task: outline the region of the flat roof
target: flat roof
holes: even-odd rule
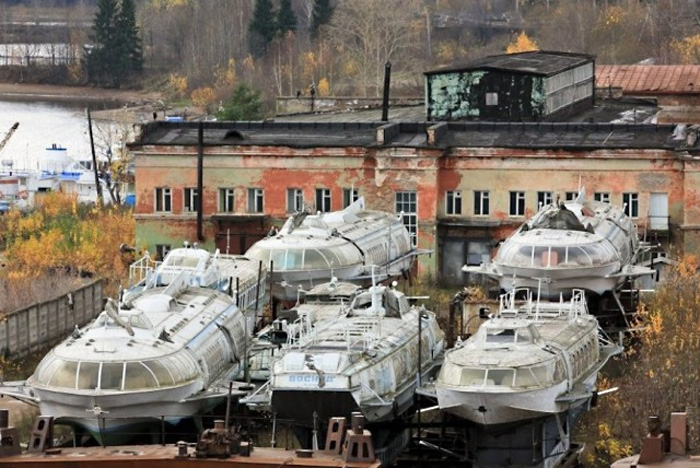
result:
[[[460,65],[450,66],[425,72],[426,76],[445,73],[482,70],[489,70],[502,71],[521,74],[529,74],[545,76],[550,76],[581,65],[590,62],[594,61],[594,56],[590,55],[555,51],[531,51],[522,53],[506,54],[489,56]]]
[[[273,146],[294,148],[345,147],[395,147],[444,149],[452,147],[468,148],[489,147],[499,148],[562,149],[574,151],[611,148],[626,149],[674,149],[683,145],[685,141],[674,138],[675,125],[665,125],[625,123],[553,122],[531,123],[488,122],[372,122],[345,124],[325,122],[202,122],[204,146]],[[186,146],[197,147],[199,122],[160,122],[145,123],[141,138],[129,145],[132,149],[145,145]],[[428,145],[427,128],[442,125],[439,138],[435,145]],[[383,125],[391,125],[385,134],[386,142],[382,145],[377,144],[376,129]]]

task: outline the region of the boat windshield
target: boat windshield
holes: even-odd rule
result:
[[[246,252],[246,256],[258,259],[268,264],[273,261],[274,271],[327,269],[340,268],[362,262],[358,251],[351,245],[343,245],[326,248],[282,248],[272,249],[261,246],[255,245]]]
[[[495,328],[489,327],[486,331],[486,335],[485,339],[487,343],[521,343],[532,342],[533,338],[529,329],[525,327],[511,328]]]
[[[208,256],[208,252],[203,252],[207,255],[202,255],[184,254],[184,255],[171,252],[165,259],[162,265],[163,267],[188,268],[195,269],[200,263],[204,263]]]
[[[590,267],[608,264],[617,260],[616,254],[610,247],[603,243],[574,246],[560,246],[554,247],[550,246],[526,245],[509,243],[502,246],[497,255],[496,262],[502,264],[515,267],[552,268],[562,269],[573,268]]]
[[[71,360],[66,360],[55,357],[47,357],[37,368],[34,375],[37,382],[48,386],[67,389],[129,391],[177,386],[192,381],[197,377],[194,363],[186,362],[183,358],[175,355],[152,360],[138,361],[103,362]]]
[[[526,388],[550,386],[563,380],[565,375],[562,363],[553,361],[534,365],[511,368],[494,368],[464,367],[452,362],[446,361],[441,369],[438,381],[448,385],[474,387],[499,387]]]

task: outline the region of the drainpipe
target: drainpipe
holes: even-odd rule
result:
[[[390,83],[391,67],[391,63],[387,61],[385,64],[384,85],[383,93],[382,116],[382,121],[388,121],[389,103],[389,93]]]
[[[203,139],[203,127],[204,123],[200,120],[198,128],[198,148],[197,171],[197,237],[198,241],[204,241],[203,230],[203,148],[204,144]]]

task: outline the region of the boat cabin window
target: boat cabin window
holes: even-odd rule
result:
[[[47,385],[58,387],[67,388],[75,388],[76,384],[76,378],[78,365],[78,361],[67,361],[57,360],[57,366],[56,370],[51,377]]]
[[[158,388],[158,383],[153,373],[141,362],[128,362],[126,366],[126,370],[124,384],[124,390],[135,390],[151,388]]]
[[[502,386],[512,386],[513,384],[515,372],[513,369],[490,369],[487,371],[486,382],[487,385]]]
[[[112,363],[104,362],[102,365],[100,381],[100,388],[104,390],[121,390],[124,365],[124,362]]]
[[[126,322],[128,318],[128,322],[133,328],[150,329],[151,327],[150,321],[146,318],[144,314],[140,313],[141,314],[132,315],[125,317],[123,317]]]
[[[485,369],[469,368],[464,368],[461,373],[459,385],[468,386],[483,386],[484,384],[486,372]]]
[[[531,342],[532,338],[530,330],[527,328],[489,328],[486,332],[486,343],[522,343]]]
[[[200,261],[204,261],[206,259],[202,258],[195,257],[188,255],[177,255],[172,253],[166,257],[163,263],[163,267],[167,267],[190,268],[195,269],[200,263]]]
[[[41,363],[36,372],[37,381],[46,383],[46,385],[63,388],[86,390],[93,390],[99,388],[105,390],[133,390],[171,386],[189,381],[196,378],[196,371],[191,362],[183,363],[176,356],[171,356],[162,360],[156,360],[141,362],[126,362],[126,373],[124,373],[124,362],[108,362],[66,361],[59,359],[48,360],[45,364]]]
[[[514,384],[515,387],[533,387],[546,386],[559,381],[554,379],[554,372],[556,368],[555,363],[551,363],[547,364],[517,368]]]
[[[97,388],[100,363],[92,362],[81,362],[79,366],[78,379],[77,389],[92,390]]]

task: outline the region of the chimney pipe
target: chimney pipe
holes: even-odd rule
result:
[[[391,63],[387,61],[385,64],[384,85],[383,93],[382,114],[382,121],[388,121],[389,103],[390,78],[391,74]]]

